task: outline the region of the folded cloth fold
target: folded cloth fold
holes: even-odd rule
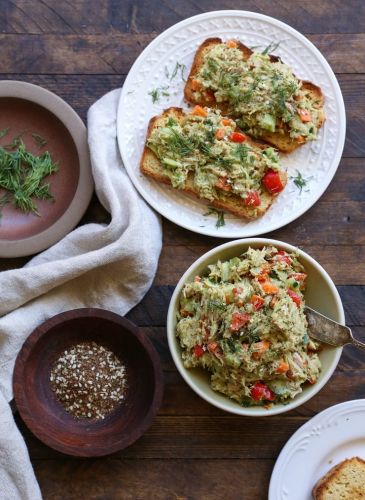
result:
[[[9,418],[9,411],[4,400],[10,401],[12,397],[12,374],[16,356],[24,341],[34,328],[50,317],[60,312],[81,307],[100,307],[124,315],[141,300],[151,285],[156,271],[162,243],[162,232],[160,219],[149,207],[135,190],[123,166],[116,141],[116,119],[120,90],[114,90],[103,97],[92,106],[88,113],[88,134],[92,168],[98,198],[111,217],[109,225],[90,223],[77,228],[54,246],[33,258],[25,267],[0,273],[1,302],[0,307],[0,378],[0,423],[3,417]],[[14,467],[7,469],[6,460],[1,460],[0,465],[3,469],[0,473],[0,492],[15,492],[8,500],[40,498],[39,490],[30,491],[34,482],[24,480],[25,468],[19,468],[19,475]],[[28,465],[31,477],[33,473],[21,435],[14,430],[14,459]],[[10,458],[11,453],[5,428],[0,424],[0,450],[5,449]]]

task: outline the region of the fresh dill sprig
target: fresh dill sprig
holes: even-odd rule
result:
[[[3,146],[2,147],[6,150],[13,150],[17,148],[21,144],[21,140],[22,134],[18,134],[13,138],[12,142]]]
[[[192,152],[195,148],[195,144],[190,137],[187,137],[181,134],[173,128],[171,128],[172,134],[169,140],[169,145],[171,149],[181,156],[186,156]]]
[[[181,79],[186,82],[184,74],[186,69],[186,65],[178,62],[177,61],[169,79],[171,81],[176,77],[178,73],[180,73]],[[168,74],[168,71],[167,72]]]
[[[47,143],[47,142],[43,137],[36,133],[32,133],[32,136],[39,149],[43,148]]]
[[[167,86],[163,86],[152,89],[148,94],[149,95],[150,95],[152,99],[152,103],[154,104],[159,102],[162,95],[163,96],[167,96],[171,95],[167,91],[169,87]]]
[[[223,226],[225,225],[225,221],[224,217],[225,213],[223,210],[216,209],[215,207],[207,207],[209,208],[208,212],[207,212],[202,215],[206,216],[214,214],[217,215],[216,228],[218,229]]]
[[[1,138],[5,137],[8,133],[10,129],[9,127],[1,130],[0,131],[0,138]]]
[[[301,173],[297,170],[297,174],[298,175],[289,177],[294,180],[293,181],[297,188],[299,189],[300,193],[301,194],[304,187],[307,186],[308,182],[312,179],[312,177],[306,178],[303,177]]]
[[[235,154],[238,157],[242,163],[245,163],[247,160],[248,152],[250,148],[247,146],[243,144],[239,144],[236,149]]]
[[[176,120],[175,120],[170,116],[166,124],[167,127],[172,127],[177,124]]]
[[[37,156],[26,150],[24,143],[18,135],[8,147],[0,147],[0,187],[8,191],[0,200],[0,208],[6,204],[12,202],[14,206],[24,212],[39,215],[38,209],[33,199],[53,200],[49,188],[49,184],[44,182],[44,178],[59,170],[58,165],[53,161],[48,150],[41,155]]]
[[[261,53],[262,55],[266,55],[273,52],[277,50],[277,49],[280,45],[281,41],[277,42],[271,42]]]

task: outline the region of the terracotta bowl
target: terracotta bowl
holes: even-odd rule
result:
[[[86,211],[93,193],[93,181],[90,163],[86,128],[82,120],[72,108],[58,96],[41,87],[21,81],[0,80],[0,131],[9,130],[4,136],[0,137],[0,146],[4,146],[20,136],[28,151],[37,156],[49,151],[53,160],[59,164],[59,171],[44,180],[50,184],[50,191],[54,197],[52,204],[49,200],[34,200],[40,215],[22,212],[10,203],[5,205],[1,211],[0,240],[0,257],[10,258],[34,254],[51,246],[61,239],[77,225]],[[37,145],[33,135],[39,136],[45,141],[45,145]],[[5,194],[2,189],[0,194]]]
[[[63,453],[76,456],[91,457],[107,455],[128,447],[144,434],[157,412],[162,399],[163,389],[163,378],[159,357],[149,340],[133,323],[107,310],[85,308],[65,312],[53,317],[38,327],[27,339],[18,355],[15,366],[13,384],[15,401],[21,417],[35,436],[49,446]],[[87,341],[94,341],[109,348],[125,363],[128,388],[123,402],[108,416],[104,420],[92,421],[85,419],[77,419],[65,411],[62,405],[58,401],[50,385],[50,373],[53,363],[65,349],[77,343]]]

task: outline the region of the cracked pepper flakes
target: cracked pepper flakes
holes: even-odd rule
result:
[[[52,366],[50,377],[51,387],[56,396],[67,412],[78,418],[86,418],[96,420],[103,419],[117,407],[125,397],[126,379],[125,367],[114,353],[105,347],[94,342],[83,342],[66,349]]]

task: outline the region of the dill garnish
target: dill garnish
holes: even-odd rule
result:
[[[162,95],[163,96],[167,96],[171,95],[167,91],[169,87],[167,86],[161,86],[163,87],[158,87],[154,89],[153,89],[147,94],[151,95],[152,101],[153,104],[158,103]]]
[[[177,75],[179,71],[180,73],[181,79],[184,81],[186,81],[184,77],[184,73],[186,69],[186,65],[178,62],[176,62],[175,67],[172,72],[170,77],[170,81],[172,81]],[[165,69],[165,73],[167,76],[168,78],[168,71],[169,70]]]
[[[242,163],[244,163],[247,161],[247,157],[249,149],[246,145],[242,144],[239,144],[236,149],[235,154],[239,158]]]
[[[271,42],[261,53],[262,55],[266,55],[275,51],[279,46],[281,42],[280,41],[278,42]]]
[[[224,216],[225,214],[223,210],[216,209],[215,207],[207,207],[209,208],[208,212],[207,212],[202,215],[206,216],[214,214],[218,215],[217,216],[217,220],[216,225],[215,223],[217,229],[225,225],[225,221]]]
[[[176,125],[177,122],[171,117],[170,116],[166,124],[167,127],[171,127],[175,125]]]
[[[19,134],[13,138],[12,142],[1,147],[4,149],[7,150],[12,150],[16,148],[20,145],[21,141],[22,134]]]
[[[9,127],[1,130],[0,131],[0,138],[5,137],[8,133],[10,129]]]
[[[34,133],[32,133],[32,136],[36,143],[39,149],[43,148],[47,143],[47,142],[43,137],[38,134]]]
[[[312,178],[313,177],[305,178],[303,177],[301,173],[297,170],[297,176],[293,176],[289,177],[294,180],[293,181],[296,186],[299,190],[301,195],[303,189],[308,183]]]
[[[208,309],[212,310],[217,309],[223,310],[226,308],[225,304],[217,300],[212,299],[208,301],[207,305]]]
[[[174,151],[180,156],[186,156],[192,152],[195,147],[195,144],[189,140],[190,138],[184,136],[178,132],[173,128],[171,128],[172,134],[169,140],[169,144],[170,148]]]
[[[49,184],[44,182],[44,178],[58,170],[58,165],[54,163],[48,151],[39,156],[34,155],[26,150],[24,143],[18,135],[11,144],[0,148],[0,187],[8,191],[0,200],[0,206],[13,202],[14,206],[24,212],[39,215],[37,207],[32,198],[54,200],[49,190]]]

